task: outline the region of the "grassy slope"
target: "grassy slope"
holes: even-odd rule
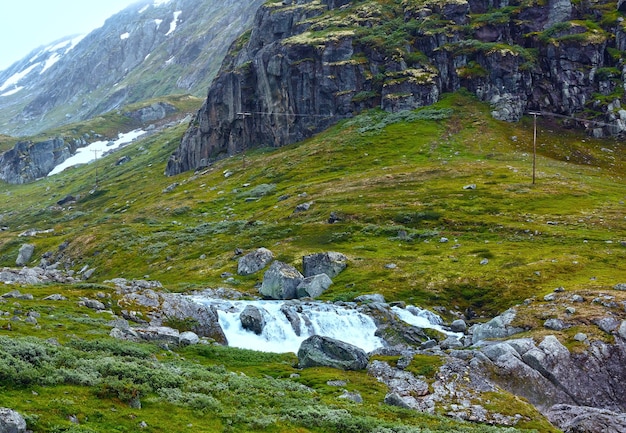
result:
[[[303,254],[334,249],[349,255],[350,265],[324,296],[328,299],[349,299],[361,293],[382,293],[390,300],[401,300],[426,306],[442,305],[494,314],[528,297],[539,296],[561,285],[570,290],[604,290],[624,279],[624,207],[623,150],[614,142],[592,140],[561,129],[540,119],[537,185],[531,185],[532,122],[509,124],[491,120],[487,109],[461,93],[444,98],[436,109],[453,109],[451,118],[435,121],[398,122],[381,129],[372,126],[391,122],[388,114],[372,113],[342,124],[306,142],[275,150],[260,150],[225,160],[204,172],[164,178],[165,163],[184,131],[184,124],[139,142],[98,162],[99,186],[92,195],[95,166],[78,167],[30,185],[2,187],[2,223],[10,229],[0,233],[0,265],[11,266],[24,239],[16,236],[26,228],[55,229],[27,240],[36,245],[34,264],[45,251],[55,251],[64,240],[71,241],[66,253],[76,271],[86,264],[97,268],[94,282],[116,277],[159,279],[171,290],[229,285],[219,275],[237,270],[232,250],[267,246],[282,260],[298,265]],[[237,384],[225,394],[212,394],[221,404],[193,410],[188,404],[169,410],[155,391],[147,392],[142,411],[128,409],[117,381],[104,391],[67,385],[7,387],[0,403],[40,416],[36,431],[61,431],[69,412],[91,420],[96,431],[133,431],[141,417],[156,431],[183,431],[186,424],[202,425],[203,431],[248,430],[261,427],[249,421],[254,402],[245,403],[242,417],[228,410],[230,394],[268,388],[262,375],[285,378],[294,372],[291,358],[218,348],[185,350],[180,368],[193,368],[194,363],[224,365],[252,376],[251,383]],[[38,299],[50,293],[64,291],[73,307],[50,307],[39,301],[20,301],[19,309],[40,311],[40,329],[18,322],[6,331],[9,316],[1,320],[0,335],[54,337],[64,345],[78,338],[106,340],[105,318],[75,307],[78,296],[92,296],[96,290],[110,292],[107,286],[88,284],[70,288],[50,286],[26,289]],[[380,406],[385,391],[365,376],[331,371],[304,371],[299,381],[315,388],[314,400],[350,411],[356,417],[372,416],[431,428],[445,421]],[[337,390],[325,385],[326,379],[346,376],[364,396],[365,406],[336,403]],[[333,431],[337,424],[311,425],[310,413],[301,419],[267,424],[266,431]],[[260,275],[235,279],[234,288],[252,293]],[[521,425],[547,431],[545,422],[523,404],[514,411],[526,411],[535,422]],[[79,203],[63,210],[52,205],[67,194],[80,195]],[[265,423],[279,415],[264,405],[258,422]],[[271,185],[269,194],[247,201],[261,185]],[[155,349],[160,360],[181,362],[178,356]],[[313,201],[310,211],[293,214],[296,204]],[[119,168],[113,164],[124,153],[133,159]],[[336,212],[343,221],[328,225],[329,212]],[[170,193],[162,191],[174,182],[181,184]],[[301,403],[303,398],[296,389],[292,395]],[[387,263],[397,263],[397,269],[384,268]],[[287,402],[277,410],[290,412]],[[504,394],[503,406],[513,407]],[[10,301],[2,310],[16,309]],[[476,183],[476,190],[462,188]]]

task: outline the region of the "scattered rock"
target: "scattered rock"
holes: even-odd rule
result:
[[[105,310],[106,308],[105,304],[97,300],[94,300],[85,298],[81,298],[79,302],[79,306],[83,306],[91,309],[101,311],[101,310]]]
[[[485,258],[484,258],[480,261],[480,265],[484,265],[483,266],[488,264],[489,262],[489,260]]]
[[[366,295],[361,295],[353,299],[357,302],[370,303],[386,303],[386,301],[383,295],[379,294],[370,294]]]
[[[326,274],[330,279],[334,278],[347,267],[347,257],[343,254],[336,252],[328,252],[322,253],[304,256],[302,260],[303,262],[303,272],[305,277],[308,277],[320,274]]]
[[[618,334],[622,339],[626,340],[626,320],[622,321],[620,326],[618,330]]]
[[[71,195],[67,195],[67,196],[58,201],[57,200],[57,205],[62,206],[63,206],[70,203],[75,203],[77,198]]]
[[[466,185],[462,188],[465,190],[474,190],[478,187],[477,186],[476,184],[468,184],[470,185]]]
[[[161,326],[150,326],[146,328],[134,328],[134,330],[140,338],[147,341],[151,341],[160,343],[169,344],[177,346],[180,342],[180,332],[177,330],[169,327]]]
[[[175,183],[177,182],[171,184],[162,191],[164,193],[169,193],[173,191],[173,190],[179,186],[179,183]]]
[[[626,283],[617,283],[613,288],[614,290],[625,291],[626,291]]]
[[[265,248],[260,248],[240,258],[238,262],[238,267],[237,274],[244,276],[253,274],[263,269],[270,264],[274,257],[274,254],[269,250]]]
[[[550,294],[544,296],[544,301],[548,302],[552,302],[556,300],[556,295],[554,293],[550,293]]]
[[[572,338],[577,341],[582,342],[586,341],[588,337],[587,336],[585,333],[578,333]]]
[[[331,212],[330,217],[329,215],[328,222],[329,224],[333,224],[341,221],[341,219],[337,214],[336,212]]]
[[[15,411],[11,409],[7,408],[0,408],[0,433],[25,433],[27,426],[25,420],[22,415]]]
[[[549,319],[544,322],[544,327],[551,330],[560,331],[564,329],[565,329],[565,325],[563,321],[559,319]]]
[[[323,366],[345,370],[362,370],[366,368],[368,364],[368,358],[366,353],[361,349],[351,344],[324,336],[314,335],[303,341],[298,352],[299,368],[305,368],[319,366]]]
[[[593,322],[603,331],[610,334],[617,330],[620,325],[620,321],[615,318],[611,317],[605,317]]]
[[[389,263],[384,266],[386,270],[387,269],[392,270],[394,269],[397,269],[397,264],[393,263]]]
[[[35,249],[34,245],[30,244],[23,244],[20,248],[16,262],[16,266],[25,266],[31,259]]]
[[[294,208],[294,213],[299,213],[308,211],[314,203],[314,202],[310,201],[312,202],[308,202],[297,205],[295,209]]]
[[[411,409],[411,406],[407,403],[404,400],[401,396],[394,392],[386,395],[384,399],[384,403],[388,405],[402,408],[407,409]]]
[[[517,313],[515,309],[509,309],[499,316],[498,316],[483,324],[475,325],[472,329],[473,334],[472,337],[473,344],[475,344],[482,340],[497,338],[505,338],[524,331],[525,329],[511,326],[512,321],[515,319]]]
[[[467,325],[465,321],[461,319],[459,319],[452,322],[450,328],[452,332],[466,332],[467,330]]]
[[[362,404],[363,403],[363,399],[360,393],[356,392],[350,392],[346,390],[344,390],[343,394],[337,398],[344,399],[346,399],[358,404]]]
[[[320,274],[309,277],[307,277],[296,287],[297,293],[297,297],[300,298],[307,297],[316,298],[322,295],[333,283],[331,279],[325,274]]]
[[[249,330],[253,332],[258,335],[261,335],[266,323],[262,311],[258,308],[249,304],[240,314],[240,320],[244,329]]]
[[[579,295],[576,294],[571,297],[572,302],[579,303],[581,303],[585,301],[584,297],[583,297],[580,295]]]
[[[127,163],[131,161],[131,157],[127,155],[122,157],[121,157],[117,160],[115,164],[116,166],[120,166]]]
[[[179,339],[179,343],[181,346],[185,346],[194,345],[198,344],[200,340],[198,335],[196,333],[189,331],[184,332],[180,333]]]

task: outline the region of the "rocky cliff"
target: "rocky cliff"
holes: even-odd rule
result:
[[[215,75],[230,44],[250,23],[262,0],[255,0],[243,2],[234,0],[176,0],[166,1],[142,0],[109,18],[102,27],[83,37],[66,38],[36,50],[4,71],[0,71],[0,132],[19,136],[32,135],[53,127],[90,118],[125,105],[155,97],[172,94],[191,94],[204,97],[211,81]]]
[[[208,98],[168,164],[166,173],[172,175],[209,164],[212,160],[258,146],[280,146],[309,137],[341,119],[370,108],[398,111],[432,104],[443,93],[465,88],[493,106],[493,117],[515,122],[528,110],[569,117],[567,121],[596,135],[620,134],[626,131],[626,110],[622,110],[625,70],[622,51],[626,46],[626,34],[622,14],[614,2],[573,3],[569,0],[534,2],[475,0],[399,1],[386,2],[371,0],[287,0],[267,2],[257,13],[252,31],[234,43],[209,91]]]

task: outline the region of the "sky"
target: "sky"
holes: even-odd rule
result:
[[[27,55],[33,50],[63,37],[76,34],[87,34],[92,30],[102,26],[107,18],[120,11],[138,0],[0,0],[3,20],[0,26],[0,71],[4,70]]]

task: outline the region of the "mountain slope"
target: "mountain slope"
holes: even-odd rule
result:
[[[297,2],[268,2],[258,12],[251,34],[241,39],[229,54],[209,93],[207,100],[168,166],[167,173],[174,174],[206,165],[215,159],[257,146],[280,146],[309,137],[341,119],[368,108],[379,107],[392,112],[433,104],[443,93],[465,88],[491,105],[494,118],[517,122],[528,109],[567,118],[570,125],[586,129],[595,137],[626,132],[626,111],[620,107],[625,103],[623,51],[626,41],[623,14],[612,1],[584,2],[557,0],[546,2],[495,2],[479,0],[425,1],[421,0],[359,1],[302,0]]]
[[[124,105],[162,95],[188,93],[203,97],[231,42],[247,27],[262,0],[243,2],[232,0],[172,0],[165,2],[143,0],[108,19],[103,26],[83,38],[65,39],[36,51],[0,74],[0,133],[12,135],[30,135],[65,123],[87,119]]]

